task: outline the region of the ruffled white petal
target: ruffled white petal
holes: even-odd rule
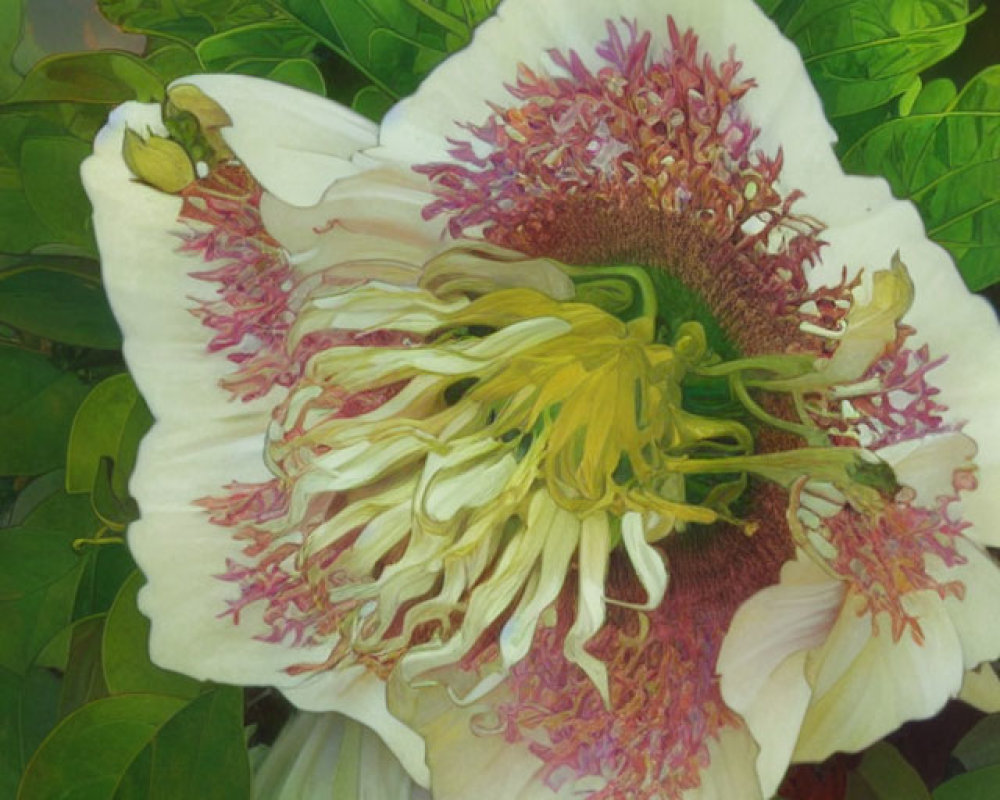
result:
[[[194,85],[222,106],[234,124],[221,130],[227,143],[265,189],[292,204],[305,207],[316,203],[334,180],[353,174],[358,170],[350,161],[356,152],[375,145],[378,129],[374,124],[346,108],[311,93],[271,81],[240,75],[197,75],[181,78],[172,85]]]
[[[299,712],[290,720],[266,755],[255,775],[253,793],[254,800],[431,800],[425,788],[415,785],[392,753],[372,730],[355,721],[334,713],[319,714]]]

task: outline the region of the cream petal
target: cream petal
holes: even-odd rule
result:
[[[387,711],[386,684],[362,666],[317,673],[304,679],[300,678],[296,684],[282,689],[286,697],[300,710],[318,713],[335,711],[361,723],[375,732],[418,784],[428,786],[430,778],[426,768],[424,743],[413,730]]]
[[[960,639],[966,669],[974,668],[983,662],[1000,658],[1000,628],[997,624],[997,601],[1000,596],[1000,569],[992,557],[967,540],[957,539],[954,544],[958,553],[967,563],[948,568],[937,557],[927,556],[927,572],[939,582],[960,581],[964,584],[964,596],[960,598],[949,596],[943,602]]]
[[[429,193],[426,180],[405,168],[377,167],[342,179],[333,184],[316,205],[308,208],[300,208],[273,195],[265,195],[261,202],[261,215],[270,233],[291,253],[293,262],[299,271],[331,270],[331,277],[352,277],[352,272],[370,279],[378,269],[380,261],[404,270],[413,270],[412,279],[414,284],[419,277],[417,269],[441,246],[445,220],[424,220],[421,211],[434,197]]]
[[[315,204],[333,181],[358,172],[349,159],[356,153],[375,144],[378,133],[377,126],[349,109],[308,92],[271,81],[240,75],[194,75],[178,79],[171,86],[194,85],[222,106],[231,118],[233,126],[220,129],[226,142],[266,189],[292,205],[306,206]]]
[[[82,166],[83,182],[94,207],[94,225],[101,251],[105,283],[114,312],[125,336],[124,353],[132,374],[157,420],[143,441],[129,489],[139,504],[142,516],[128,528],[129,548],[149,581],[139,594],[139,609],[151,619],[150,655],[156,664],[198,678],[228,683],[278,686],[299,698],[301,707],[325,711],[341,708],[362,718],[379,716],[378,730],[405,760],[419,778],[423,759],[420,739],[384,711],[384,686],[373,676],[329,674],[325,690],[313,697],[310,688],[295,689],[304,679],[287,674],[288,666],[325,659],[325,648],[283,648],[254,638],[270,632],[256,607],[244,608],[239,626],[220,614],[241,595],[237,585],[215,577],[240,550],[228,532],[210,523],[205,511],[193,505],[195,499],[218,495],[230,482],[257,483],[274,477],[264,466],[262,433],[266,430],[277,392],[250,402],[234,402],[217,384],[232,368],[223,355],[206,355],[207,331],[189,311],[190,298],[210,298],[209,284],[190,278],[191,257],[177,252],[179,199],[134,182],[120,155],[125,128],[161,130],[158,107],[129,102],[115,111],[95,141],[95,152]]]
[[[966,672],[958,698],[984,713],[991,714],[1000,713],[1000,679],[991,664],[984,664],[977,669]]]
[[[800,551],[798,558],[783,567],[779,584],[760,591],[737,610],[722,645],[717,668],[720,675],[720,690],[727,705],[743,717],[760,750],[757,760],[757,773],[764,798],[774,794],[789,764],[800,726],[811,697],[811,688],[805,678],[804,670],[807,653],[825,641],[843,604],[845,589],[843,584],[831,578]]]
[[[933,592],[920,592],[903,597],[906,612],[918,618],[925,637],[924,644],[917,643],[907,630],[897,643],[883,618],[877,635],[873,635],[868,614],[859,615],[860,603],[847,602],[824,646],[811,654],[805,672],[813,688],[813,698],[805,717],[793,758],[798,761],[821,761],[838,750],[853,752],[862,749],[907,721],[931,717],[959,690],[964,672],[959,638],[941,600]]]
[[[753,738],[745,728],[726,727],[721,730],[717,739],[709,739],[707,746],[709,757],[709,765],[700,772],[700,786],[683,793],[683,800],[763,800],[771,795],[762,795],[758,789],[755,766],[758,750]]]
[[[240,595],[237,587],[213,576],[237,550],[228,534],[210,524],[204,511],[192,505],[194,499],[215,495],[230,481],[255,482],[271,479],[261,460],[261,431],[266,428],[272,401],[265,399],[235,404],[217,385],[229,366],[223,356],[205,356],[206,330],[188,310],[184,297],[206,297],[206,283],[190,278],[191,258],[177,252],[180,241],[175,233],[181,200],[133,181],[120,153],[125,128],[157,127],[158,108],[131,103],[117,109],[95,142],[95,152],[82,166],[83,181],[94,207],[94,225],[102,254],[105,285],[125,339],[123,354],[157,422],[144,440],[130,487],[143,516],[129,528],[129,545],[149,581],[140,594],[140,608],[153,619],[151,655],[159,665],[197,677],[237,683],[290,683],[280,670],[292,663],[292,654],[253,640],[253,634],[265,631],[247,617],[240,628],[216,616]]]
[[[930,435],[917,439],[903,441],[878,450],[878,456],[892,467],[900,483],[916,491],[915,503],[930,508],[935,507],[939,498],[953,496],[955,492],[952,481],[955,470],[971,467],[976,453],[975,442],[961,433],[950,431]]]
[[[583,520],[580,527],[578,570],[577,610],[573,625],[567,633],[564,642],[564,656],[581,667],[598,689],[605,704],[610,706],[610,697],[606,664],[585,650],[586,642],[603,627],[606,616],[606,606],[604,594],[608,565],[609,528],[606,514],[591,514]]]
[[[287,724],[264,758],[254,777],[253,800],[426,800],[431,797],[423,787],[417,786],[375,733],[359,723],[336,713],[319,714],[299,711]]]
[[[467,800],[478,797],[515,798],[519,800],[567,800],[578,796],[569,782],[556,791],[546,785],[543,778],[544,763],[532,754],[524,742],[511,743],[507,741],[502,730],[488,733],[474,731],[474,727],[494,718],[493,709],[509,697],[503,683],[475,704],[459,705],[454,703],[445,689],[438,687],[411,689],[398,679],[390,679],[389,692],[389,710],[419,732],[426,742],[428,767],[432,777],[430,788],[434,800]]]

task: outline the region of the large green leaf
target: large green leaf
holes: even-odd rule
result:
[[[980,289],[1000,279],[1000,66],[993,66],[976,75],[957,96],[949,81],[930,82],[916,99],[908,115],[881,124],[856,141],[843,155],[842,162],[846,170],[864,174],[884,174],[896,195],[916,202],[931,237],[949,249],[971,289]]]
[[[1000,765],[1000,714],[993,714],[981,720],[965,735],[954,749],[952,754],[961,761],[967,770],[977,770],[984,767]]]
[[[62,673],[58,711],[58,717],[63,718],[87,703],[108,696],[101,665],[101,641],[105,620],[104,613],[77,620],[54,637],[54,641],[49,643],[38,658],[38,666],[49,666]]]
[[[376,86],[392,98],[399,98],[414,91],[422,78],[448,55],[468,43],[474,26],[486,18],[496,5],[496,0],[478,0],[474,3],[455,0],[306,0],[279,0],[280,5],[329,48],[344,56],[367,76]]]
[[[179,698],[146,693],[110,697],[87,704],[65,719],[46,739],[30,761],[20,787],[19,800],[111,800],[173,800],[180,798],[239,800],[250,796],[250,775],[242,729],[242,692],[234,687],[220,687],[189,702]]]
[[[201,692],[202,684],[188,677],[159,668],[150,661],[148,647],[150,623],[139,611],[136,602],[137,592],[144,582],[142,574],[136,570],[121,588],[108,615],[103,638],[103,665],[106,684],[113,694],[140,692],[151,692],[185,698],[193,698]]]
[[[79,177],[80,164],[93,151],[90,144],[71,137],[32,137],[22,144],[20,164],[24,193],[38,217],[61,241],[86,248],[96,253],[90,221],[90,206]]]
[[[43,356],[7,346],[0,346],[0,373],[3,377],[4,389],[0,398],[0,474],[27,475],[39,474],[61,466],[64,460],[66,443],[74,413],[88,390],[76,376],[61,371]]]
[[[787,35],[798,45],[810,74],[823,99],[827,115],[834,119],[876,107],[902,94],[913,85],[919,73],[949,55],[959,47],[970,18],[967,0],[835,0],[787,0],[773,10]]]
[[[919,775],[894,747],[882,741],[868,749],[859,765],[849,776],[846,800],[931,800],[931,796]]]
[[[994,765],[955,777],[936,788],[933,794],[933,800],[995,800],[1000,792],[1000,765]]]
[[[34,102],[63,102],[114,105],[128,100],[159,101],[163,96],[162,80],[159,75],[137,56],[119,51],[94,51],[57,55],[44,59],[34,66],[26,76],[22,84],[8,101],[13,103]]]
[[[134,560],[124,542],[114,542],[110,541],[103,545],[93,545],[87,550],[83,569],[78,588],[73,614],[77,618],[109,611],[121,587],[136,568]]]
[[[0,619],[0,667],[23,674],[46,643],[70,622],[84,559],[73,548],[74,540],[94,535],[96,523],[86,498],[58,494],[38,506],[19,527],[0,529]]]
[[[308,55],[316,46],[318,39],[297,22],[290,20],[273,20],[232,29],[209,37],[200,42],[196,49],[198,56],[208,70],[226,69],[232,62],[252,57],[261,60],[281,61]]]
[[[185,700],[167,696],[147,694],[135,694],[102,699],[84,706],[62,721],[46,739],[31,759],[20,786],[19,800],[100,800],[114,798],[115,790],[128,768],[156,738],[167,722],[185,706]]]
[[[80,406],[74,419],[68,445],[66,482],[67,490],[72,493],[92,491],[104,458],[110,459],[114,466],[112,489],[122,497],[127,497],[127,482],[134,464],[139,441],[152,422],[152,418],[131,377],[126,374],[119,374],[106,379],[91,391]]]
[[[0,271],[0,322],[44,339],[80,346],[101,349],[117,349],[121,343],[119,331],[100,285],[96,262],[48,256],[28,256],[14,260]]]
[[[161,36],[194,43],[219,31],[266,19],[274,14],[268,2],[251,0],[97,0],[98,8],[107,19],[127,31]]]
[[[23,16],[23,0],[0,0],[0,19],[4,20],[0,28],[0,99],[11,93],[20,82],[21,76],[14,70],[12,62],[13,55],[21,39]]]
[[[61,683],[59,678],[49,670],[35,667],[22,675],[0,668],[0,799],[15,798],[18,783],[28,759],[57,721]]]
[[[325,81],[318,67],[310,59],[298,58],[279,61],[264,59],[245,59],[233,62],[227,65],[226,71],[265,78],[318,94],[326,95]]]
[[[250,797],[250,771],[243,732],[243,712],[242,691],[234,687],[221,687],[198,696],[168,721],[130,764],[122,777],[115,795],[116,800],[173,800],[177,798],[197,798],[201,800],[239,800]]]

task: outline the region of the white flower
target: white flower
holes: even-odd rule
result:
[[[121,157],[125,130],[165,137],[159,109],[129,103],[114,114],[84,168],[112,302],[125,333],[125,354],[158,422],[144,443],[132,488],[143,512],[128,541],[150,581],[139,602],[153,622],[151,653],[158,663],[205,679],[277,686],[303,710],[340,712],[370,725],[434,797],[755,798],[772,794],[789,762],[865,746],[907,719],[932,713],[959,690],[964,671],[1000,653],[1000,635],[988,623],[998,572],[980,546],[994,543],[995,494],[971,491],[975,447],[982,484],[995,484],[997,438],[982,355],[1000,344],[993,312],[967,293],[945,254],[925,239],[918,215],[877,180],[844,177],[830,148],[832,136],[797,54],[750,1],[618,2],[612,10],[555,0],[507,0],[466,50],[450,58],[377,129],[340,107],[290,89],[235,76],[197,76],[180,81],[165,112],[199,115],[212,151],[200,178],[173,195],[137,181]]]

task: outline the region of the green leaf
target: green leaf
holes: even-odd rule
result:
[[[882,741],[868,749],[858,767],[849,774],[846,800],[930,800],[931,796],[919,775],[894,747]]]
[[[110,542],[100,546],[90,546],[85,552],[85,561],[79,584],[73,612],[74,619],[109,611],[121,587],[136,568],[135,562],[125,544]]]
[[[97,0],[98,8],[107,19],[127,31],[161,36],[194,43],[216,32],[270,18],[274,12],[264,0],[257,2],[253,0]]]
[[[803,0],[783,26],[784,32],[798,45],[810,74],[823,100],[828,117],[836,118],[879,106],[900,95],[912,86],[919,73],[948,56],[960,46],[968,22],[976,16],[968,14],[968,0],[856,0],[846,3],[841,0]],[[789,4],[784,4],[778,13],[787,13]]]
[[[8,520],[10,526],[20,525],[40,504],[54,495],[63,491],[65,486],[65,470],[59,469],[42,475],[32,480],[17,493],[17,498],[11,511]]]
[[[14,53],[21,39],[23,16],[23,0],[0,0],[0,19],[4,20],[0,28],[0,99],[11,93],[20,82],[21,76],[14,70],[12,62]]]
[[[915,201],[931,237],[950,251],[971,290],[981,289],[1000,279],[1000,66],[992,66],[973,78],[958,95],[952,95],[950,82],[931,82],[916,99],[910,114],[881,124],[859,139],[843,154],[842,163],[848,171],[864,174],[885,174],[897,196]]]
[[[70,622],[84,560],[73,548],[74,539],[93,535],[96,521],[91,513],[86,498],[59,494],[41,504],[19,527],[0,530],[0,617],[4,621],[0,629],[0,667],[19,673],[24,672],[44,645]]]
[[[185,706],[185,701],[178,698],[147,694],[136,694],[102,699],[82,707],[62,721],[45,740],[33,756],[23,777],[18,796],[19,800],[93,800],[112,797],[120,781],[132,763],[154,741],[167,722]]]
[[[23,191],[19,169],[0,167],[0,242],[0,251],[23,253],[52,239],[52,234],[39,218],[25,196]]]
[[[976,770],[981,768],[1000,764],[1000,714],[993,714],[981,720],[965,735],[954,749],[952,754],[961,761],[967,770]]]
[[[175,798],[197,798],[201,800],[237,800],[250,797],[251,776],[243,732],[243,710],[242,691],[234,687],[219,687],[196,698],[164,724],[157,735],[131,763],[123,775],[115,795],[116,800],[171,800]]]
[[[322,74],[314,63],[307,59],[294,59],[276,63],[270,60],[247,59],[234,62],[227,67],[227,71],[237,73],[262,77],[321,95],[326,95],[326,85]]]
[[[321,95],[326,95],[326,85],[322,74],[316,65],[308,59],[291,59],[280,63],[272,69],[267,75],[269,79]]]
[[[66,102],[114,105],[133,99],[146,102],[163,100],[163,89],[161,77],[138,57],[128,53],[117,51],[93,51],[52,56],[37,63],[26,76],[23,83],[9,99],[11,103],[34,102]]]
[[[29,202],[42,222],[63,241],[90,249],[97,253],[90,224],[91,206],[84,192],[79,175],[81,162],[92,152],[91,144],[69,137],[38,137],[26,140],[22,146],[20,163],[23,189]]]
[[[0,395],[0,457],[0,474],[15,475],[35,475],[60,467],[64,461],[66,443],[74,414],[87,391],[85,385],[72,374],[62,372],[42,356],[6,346],[0,346],[0,374],[4,374],[4,390]]]
[[[188,677],[159,668],[150,661],[148,653],[149,621],[139,612],[136,602],[137,592],[145,581],[140,571],[135,571],[131,577],[123,584],[108,615],[102,644],[105,680],[112,694],[121,694],[137,692],[151,692],[185,698],[192,698],[200,693],[202,685]]]
[[[197,56],[195,49],[187,44],[169,43],[164,46],[158,47],[147,55],[145,60],[149,67],[159,75],[165,85],[180,77],[197,73],[203,72],[205,68]]]
[[[57,721],[60,690],[60,679],[50,671],[42,668],[32,668],[23,676],[0,667],[0,798],[15,798],[18,783],[28,759]]]
[[[130,375],[122,373],[106,379],[93,389],[82,402],[74,418],[67,451],[66,488],[71,493],[89,492],[93,490],[101,465],[101,458],[109,458],[114,463],[113,491],[123,498],[128,496],[127,483],[134,465],[139,441],[152,423],[152,418]]]
[[[233,62],[249,58],[279,62],[305,56],[312,52],[319,40],[296,22],[288,20],[273,20],[236,28],[209,37],[200,42],[196,48],[198,56],[206,68],[212,70],[223,70]]]
[[[995,800],[1000,786],[1000,765],[995,765],[957,776],[937,787],[933,793],[933,800]]]
[[[96,263],[49,256],[29,256],[17,260],[0,272],[0,322],[45,339],[90,348],[113,350],[120,347],[121,337],[99,280]]]
[[[473,27],[491,13],[496,4],[495,0],[479,0],[473,3],[454,0],[280,0],[278,4],[329,48],[347,59],[366,75],[382,92],[394,99],[413,92],[423,77],[448,55],[469,42]]]
[[[355,96],[352,103],[353,110],[376,122],[381,120],[395,102],[392,96],[374,86],[369,86],[360,90]]]
[[[74,622],[70,631],[68,656],[64,668],[59,701],[59,717],[62,718],[88,703],[107,696],[108,692],[104,681],[101,663],[101,641],[105,620],[104,615],[96,615]]]

